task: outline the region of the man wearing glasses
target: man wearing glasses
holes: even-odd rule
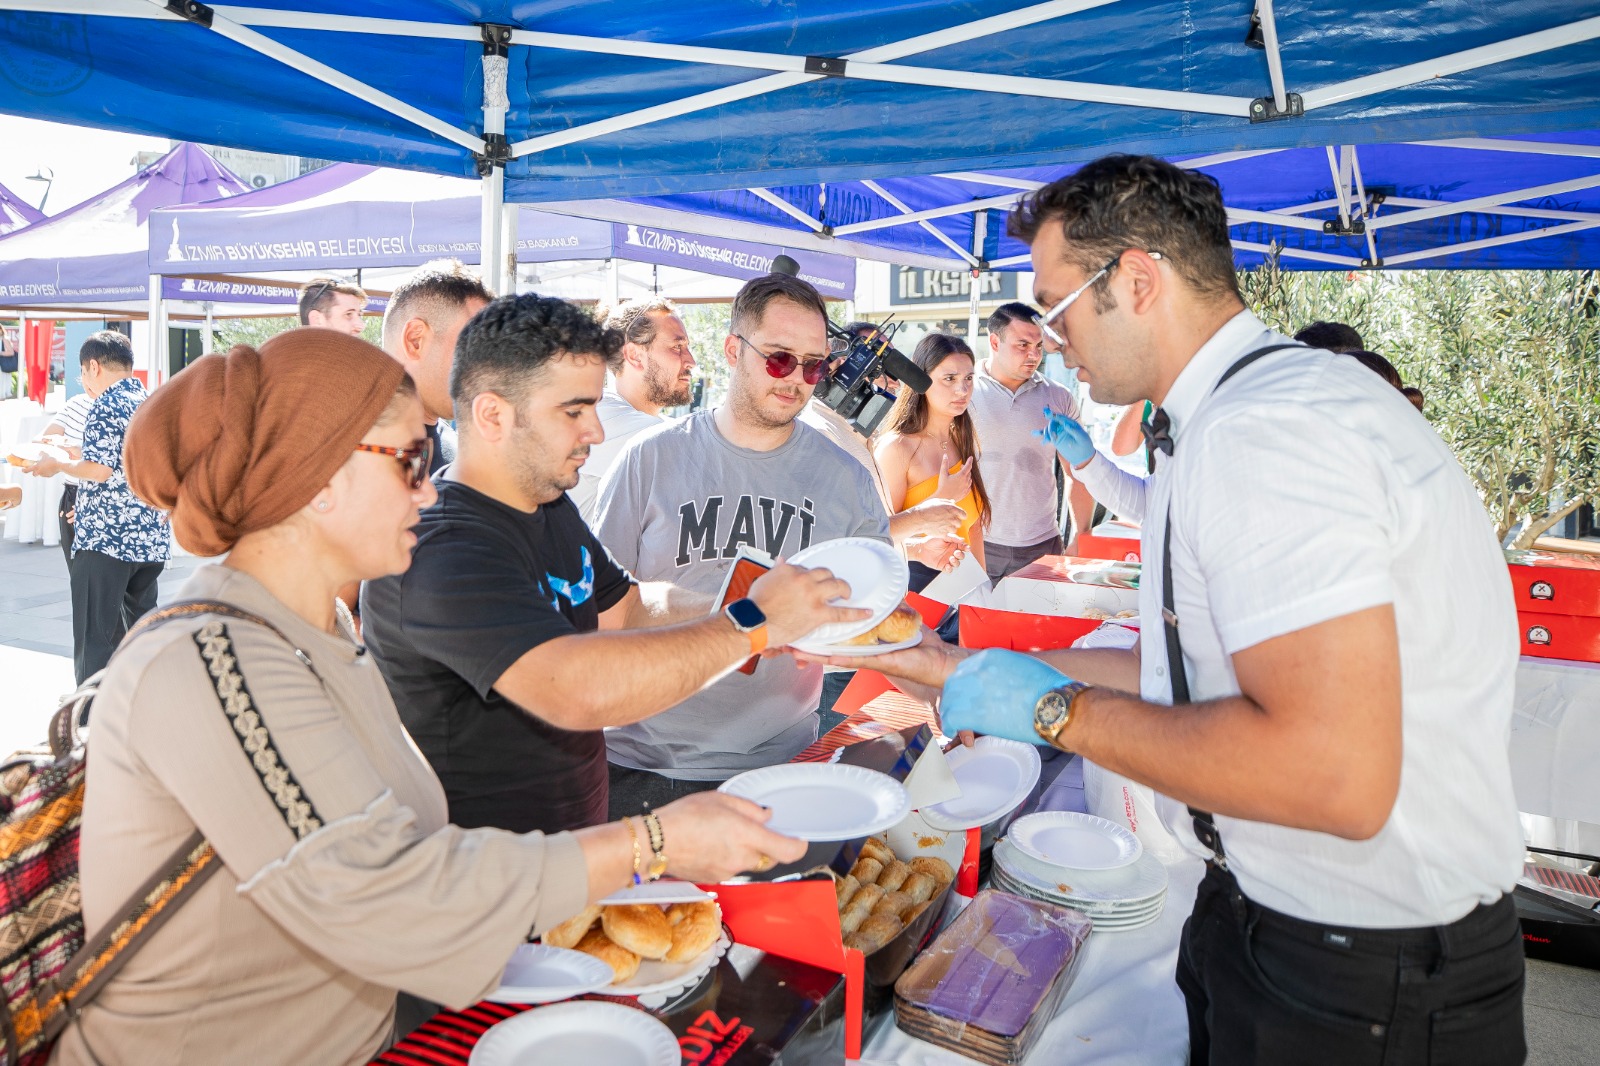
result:
[[[331,278],[316,278],[301,289],[298,303],[300,322],[304,326],[334,329],[358,337],[362,335],[364,324],[363,314],[367,301],[366,292],[355,284]]]
[[[773,273],[748,282],[736,296],[723,354],[732,370],[727,398],[721,405],[636,436],[601,484],[595,532],[620,564],[642,580],[667,582],[711,597],[743,545],[783,558],[824,540],[860,535],[889,541],[888,515],[866,468],[816,430],[796,420],[827,373],[830,353],[824,303],[810,283]],[[660,715],[607,733],[613,816],[627,815],[685,793],[710,788],[746,769],[785,762],[817,739],[822,670],[780,657],[762,660],[752,675],[732,674]]]
[[[1093,514],[1094,500],[1050,447],[1034,436],[1047,425],[1047,409],[1077,417],[1077,405],[1069,390],[1038,372],[1044,357],[1043,335],[1033,308],[1014,302],[999,306],[988,320],[990,355],[977,366],[970,409],[982,450],[981,460],[990,489],[991,517],[985,536],[985,563],[990,580],[996,582],[1043,556],[1065,553],[1057,504],[1057,465],[1062,465],[1073,524],[1077,532],[1085,531]]]

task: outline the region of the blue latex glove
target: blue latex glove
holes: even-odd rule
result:
[[[1078,467],[1088,462],[1095,454],[1095,449],[1087,432],[1082,425],[1065,415],[1056,413],[1047,405],[1043,412],[1047,420],[1046,429],[1033,431],[1034,436],[1055,448],[1071,466]]]
[[[962,730],[1003,737],[1044,747],[1049,747],[1033,727],[1035,705],[1047,692],[1070,682],[1070,678],[1038,659],[1021,653],[1000,649],[987,649],[963,660],[946,682],[940,704],[941,731],[951,736]]]

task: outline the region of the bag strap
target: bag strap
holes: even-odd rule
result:
[[[67,962],[60,972],[6,1018],[7,1062],[18,1062],[17,1049],[40,1046],[57,1038],[184,901],[190,899],[218,868],[218,856],[197,828],[130,898],[103,929]],[[195,600],[180,602],[147,615],[129,631],[117,650],[127,647],[137,634],[173,619],[204,614],[216,614],[261,625],[275,634],[293,649],[297,658],[321,681],[308,655],[274,624],[259,616],[216,601]],[[103,670],[84,683],[88,693],[74,697],[56,714],[88,710]],[[68,735],[76,736],[79,725],[76,714],[68,713]],[[52,748],[58,730],[52,721]]]
[[[1179,630],[1179,620],[1175,607],[1171,545],[1172,529],[1172,504],[1169,496],[1166,512],[1161,551],[1162,595],[1162,617],[1173,705],[1191,703],[1191,695]],[[1188,806],[1198,840],[1213,853],[1215,862],[1223,869],[1227,870],[1227,861],[1219,831],[1210,812]],[[1211,391],[1212,395],[1237,374],[1263,357],[1281,350],[1308,347],[1298,343],[1269,345],[1252,351],[1235,362],[1221,377]]]

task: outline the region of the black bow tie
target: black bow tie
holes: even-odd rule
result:
[[[1171,457],[1174,450],[1174,443],[1170,435],[1171,420],[1163,408],[1156,407],[1151,418],[1141,422],[1141,429],[1147,445],[1153,451],[1159,450]]]

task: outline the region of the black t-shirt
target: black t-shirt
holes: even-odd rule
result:
[[[452,822],[463,827],[493,826],[520,832],[557,832],[601,823],[607,819],[606,750],[602,731],[565,731],[536,718],[493,690],[494,683],[526,652],[550,639],[597,630],[599,614],[620,602],[634,583],[589,530],[566,495],[528,515],[457,482],[436,478],[439,501],[422,514],[412,566],[404,574],[365,584],[361,599],[365,639],[384,675],[404,723],[445,787]]]

